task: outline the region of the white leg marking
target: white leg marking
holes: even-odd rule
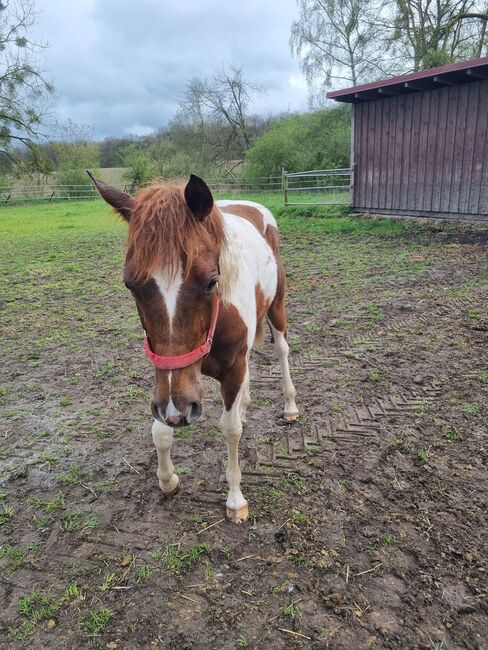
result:
[[[284,416],[286,420],[294,421],[298,418],[299,412],[295,402],[296,391],[291,379],[288,360],[289,348],[288,344],[282,332],[278,330],[269,322],[273,335],[274,341],[274,345],[278,358],[282,375],[283,390],[285,401]]]
[[[250,387],[250,374],[248,368],[243,384],[243,391],[240,406],[240,417],[243,424],[246,422],[246,418],[247,410],[251,402]]]
[[[152,428],[152,434],[153,442],[156,448],[158,457],[158,467],[157,474],[159,481],[160,488],[165,495],[170,495],[175,494],[178,489],[179,483],[179,478],[174,472],[174,467],[171,461],[170,453],[173,442],[173,429],[155,419]]]
[[[248,514],[248,506],[247,502],[243,496],[240,488],[241,474],[238,457],[238,447],[242,432],[242,423],[240,417],[241,400],[245,390],[246,382],[244,381],[236,398],[230,410],[224,409],[220,422],[221,429],[227,444],[228,450],[228,464],[226,476],[229,487],[229,491],[226,503],[229,518],[238,523],[246,519]]]

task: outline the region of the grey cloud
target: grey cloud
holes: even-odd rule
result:
[[[297,63],[290,55],[288,41],[291,22],[296,16],[295,0],[249,0],[244,3],[215,0],[200,1],[194,0],[140,0],[130,3],[119,0],[86,0],[75,3],[58,0],[51,0],[41,11],[37,33],[51,44],[45,54],[46,66],[54,80],[60,98],[57,109],[60,119],[70,118],[79,123],[92,124],[98,137],[127,133],[133,127],[141,132],[161,128],[172,118],[182,95],[185,80],[193,76],[208,75],[225,62],[243,66],[247,78],[264,86],[269,91],[256,102],[256,108],[265,113],[302,108],[306,105],[306,92]]]

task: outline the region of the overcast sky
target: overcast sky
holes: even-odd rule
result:
[[[54,111],[61,122],[71,119],[79,124],[93,126],[97,138],[113,135],[146,134],[166,125],[174,115],[182,95],[183,83],[190,77],[210,74],[224,62],[244,67],[245,78],[263,85],[267,90],[251,109],[264,114],[292,110],[307,109],[307,89],[296,59],[291,56],[288,44],[291,23],[299,15],[295,0],[104,0],[36,0],[39,13],[36,35],[50,45],[44,53],[45,65],[55,84],[58,98]]]

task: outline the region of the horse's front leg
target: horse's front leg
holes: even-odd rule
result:
[[[179,488],[179,479],[175,472],[170,456],[171,449],[173,442],[173,429],[155,419],[152,428],[152,438],[157,451],[158,461],[158,468],[157,473],[160,487],[164,495],[169,496],[175,495]]]
[[[242,434],[241,402],[245,397],[248,384],[248,367],[247,354],[242,354],[238,359],[221,383],[222,394],[224,405],[224,410],[220,422],[221,429],[228,448],[228,463],[226,474],[229,490],[226,505],[228,519],[234,523],[241,523],[247,519],[249,513],[248,504],[242,494],[240,486],[241,478],[241,471],[239,466],[238,453],[239,442]]]

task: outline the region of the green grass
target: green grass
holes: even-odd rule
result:
[[[53,204],[22,205],[0,208],[0,238],[6,239],[13,234],[28,239],[39,239],[39,237],[49,239],[72,239],[83,233],[104,232],[108,230],[122,230],[123,226],[116,217],[102,201],[72,201]]]
[[[76,466],[70,466],[66,473],[61,473],[56,475],[56,480],[60,483],[70,485],[80,485],[87,481],[91,479],[91,473],[83,470]]]
[[[293,603],[290,603],[290,604],[283,607],[282,611],[283,615],[287,616],[293,620],[300,618],[301,614],[300,610],[297,604]]]
[[[456,429],[452,428],[450,429],[444,433],[444,437],[451,441],[456,441],[460,440],[460,436]]]
[[[35,588],[29,596],[19,597],[18,609],[21,616],[35,623],[42,620],[47,620],[54,617],[59,608],[59,604],[55,600],[50,594],[41,592],[39,589]]]
[[[6,353],[10,353],[21,367],[34,368],[48,361],[52,362],[65,351],[78,357],[91,348],[108,321],[116,317],[118,340],[111,334],[112,346],[120,345],[140,330],[139,319],[122,280],[122,273],[127,227],[103,201],[75,201],[0,208],[0,236],[2,243],[1,292],[8,307],[0,314],[0,326],[7,335]],[[408,273],[412,262],[408,242],[411,233],[420,232],[419,226],[411,222],[383,219],[373,220],[353,218],[328,208],[327,218],[304,217],[284,210],[281,196],[270,194],[242,194],[238,198],[258,200],[275,212],[283,238],[282,246],[287,262],[287,272],[291,279],[289,293],[302,292],[305,299],[314,293],[314,299],[320,298],[314,285],[310,283],[310,268],[322,268],[324,277],[340,269],[343,276],[340,284],[320,284],[320,294],[327,290],[329,304],[337,291],[346,298],[368,285],[368,271],[380,261],[391,266],[392,273]],[[55,398],[68,418],[75,417],[77,402],[70,392],[78,377],[68,377]],[[118,381],[113,358],[98,363],[93,370],[94,379],[100,381]],[[146,404],[147,396],[139,387],[128,385],[120,401],[131,406]],[[382,316],[382,308],[371,302],[368,323],[376,323]],[[191,437],[193,430],[189,428],[176,432],[179,437]],[[78,413],[85,420],[97,414],[88,411]],[[307,255],[296,255],[297,250],[307,250]],[[312,326],[310,336],[317,334]]]
[[[8,523],[13,518],[14,514],[14,510],[11,506],[7,505],[4,504],[0,509],[0,526],[2,526]]]
[[[65,495],[62,491],[56,496],[49,500],[38,498],[34,498],[30,499],[29,503],[37,509],[39,509],[48,514],[53,512],[57,510],[64,509],[65,505]]]
[[[54,204],[46,204],[0,208],[0,237],[6,245],[7,255],[19,238],[45,252],[43,268],[47,272],[54,266],[61,265],[64,272],[75,273],[80,270],[79,260],[70,254],[70,250],[62,245],[74,241],[78,242],[84,238],[99,234],[117,239],[125,237],[126,225],[101,201],[73,201]],[[352,218],[344,214],[344,208],[327,207],[327,219],[309,217],[301,219],[297,208],[284,209],[281,195],[262,193],[245,193],[247,194],[226,195],[226,198],[253,200],[261,203],[273,211],[278,218],[282,229],[295,230],[298,225],[300,233],[327,232],[340,232],[396,234],[415,229],[415,224],[398,220],[379,219],[373,220]],[[33,260],[26,255],[22,261],[26,269],[32,268]],[[306,209],[317,215],[320,211],[319,205]]]
[[[25,560],[25,553],[24,549],[10,545],[0,547],[0,568],[7,573],[15,571],[23,565]]]
[[[201,543],[189,548],[186,548],[179,544],[168,545],[160,552],[151,553],[154,560],[162,561],[166,568],[177,577],[190,570],[197,561],[203,556],[210,557],[210,545],[207,543]]]
[[[91,611],[86,614],[83,614],[80,618],[80,622],[85,632],[92,634],[96,634],[102,631],[110,621],[114,613],[109,608],[101,608],[103,609]]]

